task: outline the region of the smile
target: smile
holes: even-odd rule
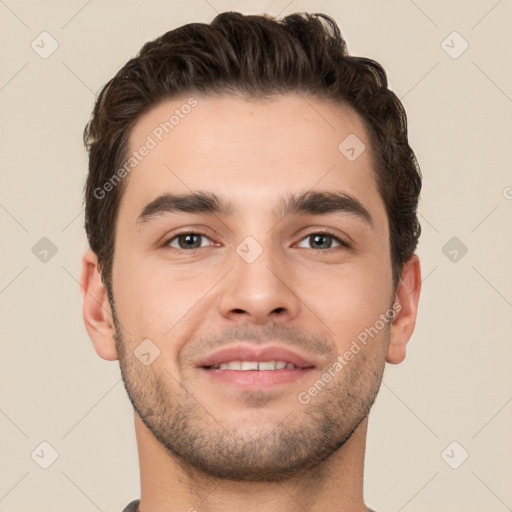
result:
[[[287,369],[295,369],[299,368],[292,363],[284,361],[273,361],[275,360],[267,361],[242,361],[234,360],[236,361],[223,362],[219,364],[210,366],[210,369],[230,370],[249,371],[247,370],[268,371]]]

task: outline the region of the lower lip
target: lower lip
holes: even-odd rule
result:
[[[215,381],[237,386],[245,389],[262,388],[269,388],[280,385],[289,384],[300,380],[309,375],[313,368],[306,368],[271,370],[225,370],[201,368],[211,379]]]

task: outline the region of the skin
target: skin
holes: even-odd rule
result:
[[[232,96],[196,97],[198,104],[130,173],[118,214],[112,281],[115,311],[109,303],[93,251],[84,254],[82,276],[85,325],[98,355],[107,360],[119,360],[125,385],[133,405],[141,475],[141,511],[283,511],[366,511],[363,498],[363,465],[369,411],[379,387],[386,361],[395,365],[404,359],[406,345],[414,330],[421,285],[420,263],[415,253],[405,265],[396,290],[392,285],[388,222],[384,204],[376,185],[369,137],[359,116],[348,107],[313,98],[293,94],[252,101]],[[290,348],[314,362],[315,369],[295,382],[270,389],[244,390],[214,381],[194,364],[216,349],[237,343],[274,344]],[[311,191],[341,191],[358,199],[372,216],[373,226],[352,213],[306,214],[278,217],[273,210],[287,194]],[[138,224],[137,219],[144,207],[163,192],[183,193],[209,191],[232,202],[234,215],[167,213]],[[401,308],[393,320],[377,333],[307,405],[296,398],[311,387],[364,330],[373,325],[397,300]],[[157,126],[188,100],[188,96],[162,102],[141,116],[130,136],[130,151],[138,149]],[[366,150],[352,163],[338,149],[339,143],[353,133],[365,144]],[[240,257],[236,247],[250,235],[263,251],[252,264]],[[143,339],[149,339],[161,352],[147,367],[133,353]],[[176,233],[202,233],[197,249],[180,248]],[[327,229],[351,246],[346,248],[331,237],[317,246],[310,236]]]

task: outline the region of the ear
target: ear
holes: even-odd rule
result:
[[[108,299],[107,291],[103,283],[98,267],[98,260],[96,255],[93,251],[89,250],[84,255],[82,259],[82,270],[80,283],[83,299],[83,317],[86,329],[97,353],[101,357],[106,360],[112,361],[118,359],[117,352],[115,347],[114,330],[114,325],[112,311]]]
[[[406,353],[406,345],[413,333],[416,321],[418,305],[421,287],[421,275],[420,262],[417,255],[413,254],[403,267],[401,277],[396,290],[396,298],[394,308],[396,312],[390,328],[390,339],[386,361],[393,364],[398,364],[404,360]]]

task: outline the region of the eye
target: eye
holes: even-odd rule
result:
[[[167,246],[182,250],[192,250],[201,248],[206,246],[211,245],[212,240],[202,233],[190,232],[184,232],[174,236],[165,242],[165,246]],[[302,239],[298,246],[300,247],[304,247],[303,242],[311,244],[310,247],[305,247],[319,250],[325,250],[335,248],[341,246],[349,248],[349,245],[337,236],[328,232],[323,231],[319,232],[311,233]],[[202,244],[207,239],[210,243]]]
[[[306,242],[311,244],[313,249],[329,249],[340,246],[349,247],[349,245],[345,242],[333,234],[326,232],[317,232],[315,233],[311,233],[303,239],[300,243],[305,240]],[[336,245],[333,246],[333,240]],[[299,247],[305,247],[301,246],[299,243]]]
[[[201,243],[201,239],[206,239],[211,241],[206,235],[199,233],[189,232],[181,233],[173,237],[166,242],[165,245],[173,247],[179,249],[187,250],[192,249],[197,249],[203,247]]]

